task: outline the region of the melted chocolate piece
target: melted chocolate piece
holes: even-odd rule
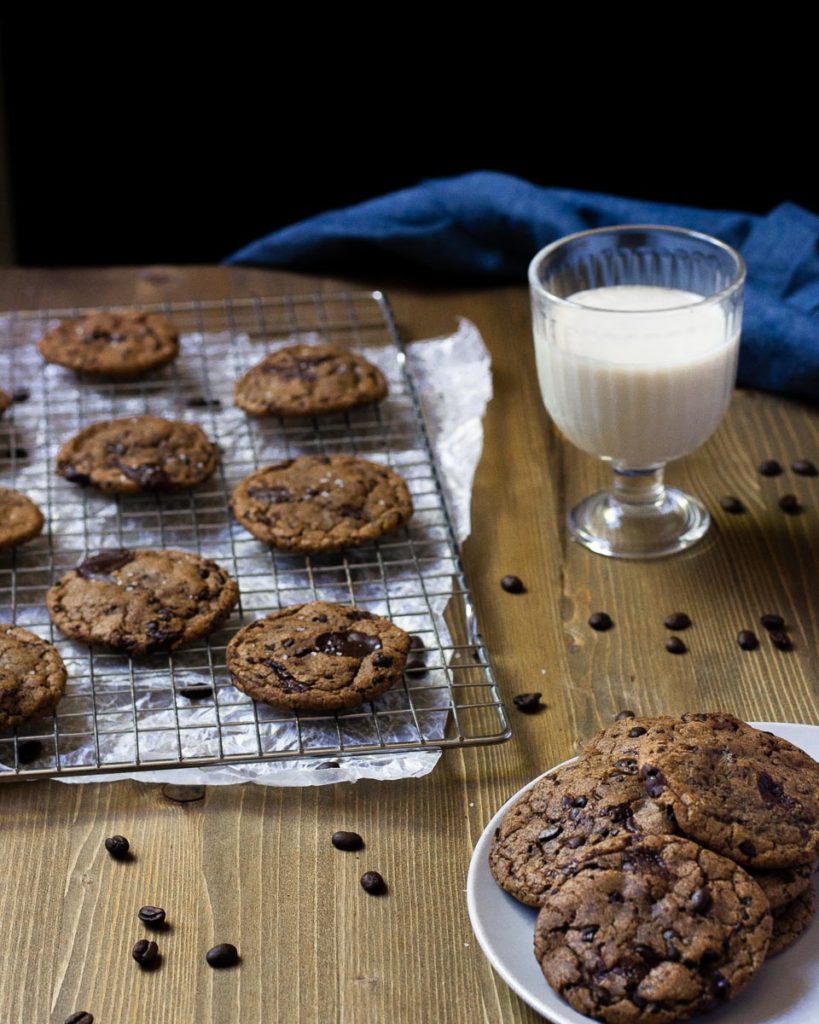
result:
[[[167,487],[171,481],[163,468],[155,464],[144,464],[136,467],[123,463],[119,463],[118,468],[127,478],[138,483],[141,488],[148,490],[155,490]]]
[[[372,652],[380,649],[382,645],[378,637],[356,631],[355,630],[323,633],[317,636],[314,642],[316,651],[323,653],[362,659]]]
[[[304,692],[310,689],[309,685],[298,680],[292,675],[280,664],[270,659],[265,659],[263,663],[272,670],[278,679],[282,689],[286,692]]]
[[[787,808],[795,807],[796,801],[786,795],[782,785],[778,783],[766,772],[760,772],[758,775],[758,789],[761,796],[765,802],[770,804],[776,802]]]
[[[109,580],[112,572],[124,566],[134,559],[134,555],[129,549],[108,549],[83,561],[76,569],[77,574],[83,578],[91,580]]]
[[[78,471],[70,467],[67,467],[62,474],[66,480],[77,484],[81,486],[87,486],[91,481],[89,475]]]

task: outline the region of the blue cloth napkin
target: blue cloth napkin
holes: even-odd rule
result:
[[[270,234],[233,254],[228,263],[344,272],[351,260],[388,255],[438,275],[483,282],[517,279],[525,283],[527,265],[537,250],[555,239],[580,230],[620,223],[653,223],[692,228],[716,236],[738,249],[747,261],[748,273],[739,373],[739,384],[819,399],[819,217],[791,203],[781,204],[765,216],[739,212],[706,210],[565,189],[543,188],[502,173],[477,172],[446,179],[437,179],[344,209],[325,213]]]

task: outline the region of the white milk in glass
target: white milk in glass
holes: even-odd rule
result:
[[[654,286],[622,285],[580,291],[570,296],[571,305],[552,305],[548,320],[536,313],[534,325],[537,367],[544,403],[561,432],[580,449],[635,470],[662,464],[696,449],[716,429],[729,403],[735,378],[739,333],[728,331],[724,310],[689,291]]]

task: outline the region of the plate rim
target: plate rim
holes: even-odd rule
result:
[[[528,991],[496,956],[493,945],[486,939],[478,907],[476,894],[477,880],[482,869],[487,870],[485,847],[500,819],[516,800],[539,782],[542,778],[580,759],[579,754],[554,765],[531,780],[511,795],[493,815],[474,844],[466,879],[466,904],[471,928],[481,950],[493,969],[508,987],[530,1008],[553,1024],[575,1024],[579,1022],[596,1024],[594,1019],[581,1014],[566,1003],[564,1011],[560,1011],[560,1016],[552,1016],[556,1011],[551,1008],[545,1008],[541,1001],[532,999]],[[756,729],[778,733],[777,729],[812,730],[819,734],[819,725],[808,723],[762,721],[750,721],[746,723]],[[783,738],[796,745],[800,745],[784,735]],[[544,987],[549,991],[548,986],[544,978]]]

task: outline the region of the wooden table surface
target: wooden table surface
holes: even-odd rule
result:
[[[485,446],[473,489],[473,530],[463,552],[482,627],[506,701],[518,692],[540,690],[548,707],[533,717],[512,711],[514,738],[504,745],[445,753],[426,778],[293,789],[247,785],[209,788],[199,802],[179,803],[166,798],[161,786],[135,783],[68,785],[46,780],[1,786],[0,863],[5,865],[0,901],[5,947],[0,963],[0,1023],[62,1021],[75,1010],[90,1010],[98,1024],[185,1024],[531,1022],[539,1019],[494,974],[472,935],[466,911],[465,878],[473,845],[496,808],[528,779],[576,751],[578,743],[626,707],[644,713],[726,708],[747,719],[817,722],[819,478],[759,476],[754,468],[761,459],[819,458],[819,416],[806,406],[754,393],[737,393],[725,422],[704,448],[670,469],[669,478],[699,495],[716,515],[708,539],[685,555],[649,564],[611,562],[568,542],[563,524],[567,507],[607,479],[605,467],[559,441],[542,409],[533,362],[527,293],[523,287],[459,290],[388,288],[405,340],[448,334],[461,314],[476,322],[493,357],[494,394],[485,422]],[[0,274],[0,309],[19,309],[335,290],[339,282],[245,269],[155,267],[60,271],[7,270]],[[144,934],[134,913],[144,902],[166,906],[173,927],[159,938],[165,958],[159,970],[143,974],[130,957],[131,944]],[[786,616],[796,649],[778,652],[765,637],[758,651],[742,653],[734,638],[770,610]],[[684,657],[666,653],[663,616],[679,609],[693,617]],[[235,942],[243,958],[240,968],[217,973],[205,965],[203,953],[217,941]],[[359,830],[368,844],[360,855],[337,853],[328,838],[338,828]],[[137,855],[129,865],[115,862],[103,851],[103,838],[117,832],[129,837]],[[370,867],[383,873],[391,889],[383,900],[366,896],[357,880]],[[617,625],[605,635],[592,632],[585,621],[594,610],[608,610]],[[727,492],[741,496],[750,514],[731,517],[719,509],[718,498]],[[789,517],[777,508],[776,497],[790,491],[801,497],[805,513]],[[506,572],[524,577],[528,593],[507,595],[497,583]]]

